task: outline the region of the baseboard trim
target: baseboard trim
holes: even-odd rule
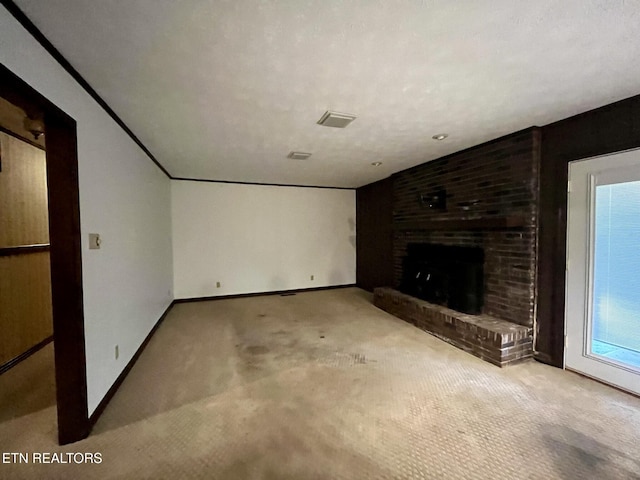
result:
[[[173,301],[177,304],[206,301],[219,300],[254,297],[302,293],[307,292],[328,290],[345,288],[356,287],[355,283],[351,284],[348,284],[318,287],[273,291],[238,294],[214,296],[196,297],[177,299]]]
[[[6,372],[18,364],[37,352],[47,345],[53,341],[53,336],[49,336],[42,341],[32,347],[31,348],[0,366],[0,375]]]
[[[176,302],[174,300],[166,309],[137,350],[136,352],[105,395],[89,418],[89,425],[93,427],[105,409],[142,353]]]

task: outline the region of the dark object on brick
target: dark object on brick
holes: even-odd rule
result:
[[[446,201],[447,195],[446,190],[442,189],[435,192],[427,194],[420,194],[420,202],[422,206],[430,209],[441,210],[446,210]]]
[[[445,307],[432,304],[392,289],[383,287],[374,289],[374,305],[463,350],[500,367],[514,364],[532,357],[532,329],[485,315],[471,315],[460,313]]]

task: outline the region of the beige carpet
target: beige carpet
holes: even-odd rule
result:
[[[34,354],[18,364],[0,376],[0,424],[10,419],[18,418],[51,406],[56,405],[55,390],[54,352],[53,341]],[[0,448],[4,444],[0,435]],[[2,460],[0,456],[0,466]]]
[[[354,288],[285,296],[273,296],[178,305],[172,310],[87,440],[65,447],[56,446],[53,406],[0,423],[0,452],[101,452],[102,464],[68,465],[0,464],[0,478],[241,479],[625,479],[640,478],[640,400],[577,375],[532,362],[502,370],[461,351],[373,307],[368,293]]]

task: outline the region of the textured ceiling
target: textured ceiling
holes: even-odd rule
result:
[[[236,181],[357,187],[406,168],[533,125],[542,125],[640,93],[640,1],[604,0],[474,0],[352,1],[184,0],[19,0],[15,2],[116,112],[173,176]],[[356,114],[358,118],[346,129],[325,128],[315,123],[327,109]],[[292,149],[314,153],[308,161],[296,161],[285,158]],[[431,135],[444,132],[450,137],[436,143]]]

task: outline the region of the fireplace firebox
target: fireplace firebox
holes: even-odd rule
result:
[[[423,243],[412,243],[407,246],[407,254],[403,261],[403,275],[400,290],[406,294],[468,314],[480,314],[483,306],[484,275],[483,271],[484,261],[484,252],[482,248]]]

